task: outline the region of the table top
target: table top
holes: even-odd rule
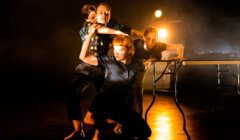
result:
[[[182,61],[182,65],[211,65],[224,64],[228,65],[233,64],[240,64],[240,60],[158,60],[154,62],[169,62],[171,63],[178,62]]]

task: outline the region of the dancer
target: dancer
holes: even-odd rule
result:
[[[138,76],[139,72],[142,72],[146,69],[141,60],[133,59],[134,51],[134,47],[132,43],[128,37],[120,36],[115,37],[113,41],[114,56],[96,56],[86,53],[89,48],[91,40],[95,32],[98,27],[97,25],[93,25],[89,28],[89,32],[83,45],[80,55],[80,59],[89,64],[96,66],[100,66],[102,70],[102,75],[104,75],[104,82],[98,93],[94,99],[90,109],[93,114],[94,119],[95,123],[95,134],[93,138],[95,140],[97,140],[102,136],[100,135],[103,131],[105,119],[109,118],[117,122],[118,122],[114,130],[116,133],[120,133],[120,130],[123,130],[125,136],[134,138],[145,139],[149,137],[151,133],[151,131],[149,127],[140,114],[134,112],[129,104],[130,99],[128,97],[131,87],[134,82],[135,78]],[[125,129],[120,129],[123,127]]]
[[[150,27],[149,27],[145,29],[143,39],[138,39],[134,41],[135,52],[134,57],[138,59],[143,61],[146,64],[150,64],[151,61],[156,60],[161,60],[162,58],[162,52],[165,51],[172,51],[176,52],[177,56],[172,59],[179,59],[179,60],[183,59],[183,55],[184,49],[183,45],[179,44],[168,44],[160,42],[157,41],[157,37],[158,33],[156,28]],[[142,75],[134,86],[132,96],[135,96],[133,103],[134,110],[140,113],[141,115],[143,110],[142,105],[143,84],[147,72],[146,70]]]
[[[65,140],[71,139],[73,137],[78,137],[84,134],[82,127],[83,119],[82,111],[80,107],[80,99],[83,94],[87,88],[90,88],[98,90],[101,85],[103,78],[99,76],[100,68],[96,66],[93,66],[83,62],[79,62],[81,63],[76,67],[75,72],[75,76],[72,81],[70,85],[68,94],[66,95],[67,111],[69,120],[72,122],[74,130],[71,134],[66,137],[65,136]],[[81,13],[85,19],[85,22],[83,26],[80,31],[80,35],[83,43],[87,35],[89,26],[94,23],[98,22],[98,28],[94,37],[91,41],[91,46],[88,51],[89,53],[97,56],[100,55],[104,55],[108,53],[109,45],[112,39],[112,35],[108,34],[119,35],[123,35],[127,36],[129,35],[119,30],[112,29],[105,26],[108,22],[111,16],[107,14],[101,14],[104,13],[108,13],[110,9],[108,5],[104,3],[100,3],[97,10],[97,15],[95,11],[97,9],[92,5],[85,5],[82,9]],[[94,124],[92,117],[90,112],[88,112],[85,118],[86,124]],[[131,28],[115,23],[115,27],[130,33]],[[93,90],[90,94],[95,95],[96,91]]]

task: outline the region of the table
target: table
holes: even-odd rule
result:
[[[175,101],[176,105],[181,113],[181,114],[183,118],[183,129],[186,134],[186,135],[189,140],[191,139],[190,136],[187,131],[186,126],[186,121],[184,113],[179,104],[178,99],[177,85],[178,83],[178,74],[181,67],[181,66],[186,65],[216,65],[217,67],[217,82],[218,90],[220,90],[221,86],[221,73],[224,72],[228,72],[232,74],[235,79],[236,77],[237,81],[237,93],[240,94],[240,71],[239,64],[240,66],[240,61],[236,60],[191,60],[159,60],[153,62],[153,89],[152,91],[153,95],[153,99],[151,103],[147,109],[145,115],[145,119],[147,122],[147,116],[148,112],[154,103],[155,102],[156,90],[156,83],[166,74],[170,74],[174,76],[175,77],[174,82],[174,93]],[[166,67],[164,69],[161,73],[159,77],[156,77],[156,71],[157,73],[156,67],[156,63],[158,62],[162,62],[166,63]],[[237,74],[234,74],[232,71],[230,66],[229,65],[236,65],[237,67]],[[221,70],[221,65],[228,65],[228,69],[227,71],[225,70]],[[173,66],[173,70],[171,72],[167,72],[167,69],[170,67],[168,66]],[[214,110],[214,103],[212,106],[212,113]]]

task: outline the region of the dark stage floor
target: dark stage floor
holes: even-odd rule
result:
[[[240,95],[232,92],[222,92],[216,99],[213,93],[199,93],[195,92],[193,93],[189,93],[181,97],[179,101],[182,108],[185,114],[187,123],[187,130],[192,140],[240,140]],[[1,140],[15,140],[19,139],[28,140],[63,140],[64,136],[70,133],[71,125],[67,118],[65,103],[63,100],[51,100],[49,101],[35,101],[31,102],[29,101],[23,102],[19,101],[12,104],[8,102],[2,101],[1,106]],[[158,93],[156,97],[155,103],[148,113],[148,122],[152,130],[152,135],[149,140],[188,140],[183,130],[183,126],[182,117],[174,102],[174,96],[170,93]],[[152,97],[151,93],[144,93],[144,111],[151,101]],[[211,106],[215,98],[214,113],[211,113]]]

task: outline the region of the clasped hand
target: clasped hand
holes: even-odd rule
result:
[[[98,24],[93,24],[89,27],[88,31],[88,35],[93,35],[96,31],[98,29],[102,26]]]

